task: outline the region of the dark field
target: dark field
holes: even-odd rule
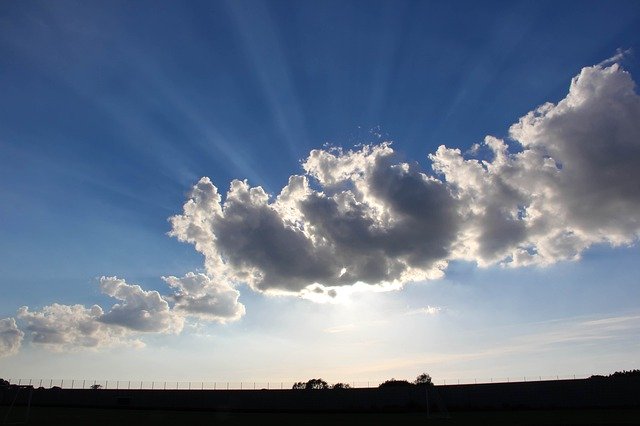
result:
[[[541,410],[521,411],[451,412],[448,418],[427,417],[426,413],[417,412],[391,413],[234,413],[197,411],[178,411],[80,408],[66,407],[32,407],[29,416],[28,425],[214,425],[253,425],[268,424],[304,426],[311,425],[416,425],[420,424],[441,425],[625,425],[640,424],[640,410],[636,409]],[[24,420],[25,407],[15,407],[7,419],[7,424]],[[5,418],[7,407],[0,407],[0,425]]]

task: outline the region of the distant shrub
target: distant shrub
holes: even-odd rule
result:
[[[422,373],[415,378],[414,384],[418,385],[422,385],[431,386],[433,385],[432,379],[430,375],[426,373]]]
[[[317,379],[311,379],[306,382],[298,382],[294,383],[292,389],[303,389],[307,390],[324,389],[329,389],[329,386],[327,382],[319,378]]]
[[[384,382],[379,385],[380,388],[393,387],[399,387],[414,386],[413,384],[406,380],[398,380],[393,378]]]
[[[332,387],[332,389],[349,389],[352,387],[348,384],[346,383],[342,383],[341,382],[334,384]]]
[[[102,388],[102,385],[98,384],[94,384],[90,386],[90,389],[94,390],[98,390]]]
[[[640,377],[640,370],[636,369],[632,370],[626,370],[614,372],[613,374],[609,375],[609,377]]]
[[[594,379],[599,380],[611,378],[632,377],[640,377],[640,370],[636,369],[632,370],[629,370],[617,371],[607,376],[601,375],[593,375],[588,378],[590,379]]]
[[[10,386],[10,382],[2,378],[0,378],[0,386]]]

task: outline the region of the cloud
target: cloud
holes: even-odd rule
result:
[[[330,287],[350,285],[360,282],[371,284],[393,283],[441,276],[456,235],[458,218],[455,202],[442,183],[420,171],[417,166],[399,161],[388,143],[349,152],[314,150],[303,165],[308,175],[292,177],[275,200],[271,200],[261,187],[250,187],[246,181],[233,180],[223,203],[218,190],[207,177],[203,178],[195,185],[181,215],[170,218],[172,229],[170,234],[182,241],[191,243],[204,255],[208,274],[217,279],[246,282],[256,290],[297,293],[314,284]],[[322,190],[311,188],[310,179],[314,179]]]
[[[24,335],[24,334],[17,326],[14,318],[7,318],[3,319],[0,319],[0,357],[8,356],[17,353],[21,345]]]
[[[171,333],[172,332],[181,332],[184,322],[183,318],[177,315],[171,310],[167,301],[156,291],[145,291],[138,285],[129,285],[122,279],[115,277],[100,277],[100,289],[105,294],[122,302],[113,305],[109,312],[99,316],[98,320],[106,324],[117,325],[134,331]]]
[[[429,156],[436,177],[421,169],[417,163],[401,162],[389,142],[346,151],[336,148],[313,150],[302,164],[304,175],[293,175],[277,197],[271,197],[260,187],[251,187],[247,181],[233,180],[224,198],[209,178],[203,177],[193,188],[181,214],[171,217],[171,235],[192,245],[205,256],[206,273],[218,282],[245,282],[258,291],[317,296],[318,290],[331,289],[335,292],[357,283],[398,288],[402,283],[441,277],[449,261],[463,259],[485,266],[498,263],[512,266],[541,265],[579,258],[582,252],[595,243],[618,245],[636,242],[640,229],[640,120],[640,102],[630,75],[613,62],[623,55],[584,69],[572,80],[568,95],[556,104],[547,103],[524,115],[510,130],[511,144],[488,135],[481,146],[476,144],[467,152],[443,146]],[[487,151],[490,159],[478,157]]]
[[[205,274],[196,274],[191,272],[180,278],[172,276],[161,278],[176,291],[170,298],[175,302],[173,309],[177,312],[204,320],[215,321],[223,323],[241,318],[245,312],[245,306],[238,302],[239,292],[227,284],[213,281]]]
[[[459,151],[442,146],[431,157],[434,169],[442,175],[462,207],[461,213],[465,218],[455,255],[485,265],[500,262],[514,266],[533,264],[550,264],[561,260],[578,259],[585,249],[596,243],[615,245],[630,244],[637,240],[640,229],[640,192],[636,189],[640,177],[640,102],[630,75],[615,64],[608,67],[597,66],[585,68],[572,81],[568,95],[556,105],[548,103],[527,114],[510,128],[510,136],[519,146],[511,153],[506,142],[492,137],[486,137],[484,144],[494,156],[491,160],[465,159]]]
[[[33,343],[46,345],[49,349],[61,351],[72,350],[80,347],[91,348],[119,345],[140,346],[144,344],[136,338],[140,332],[177,333],[183,329],[184,318],[171,310],[167,301],[156,291],[146,291],[137,285],[129,285],[123,280],[116,277],[100,277],[100,288],[103,293],[121,301],[113,305],[107,313],[98,304],[88,308],[82,305],[66,305],[54,303],[37,311],[31,311],[25,305],[18,310],[18,319],[26,323],[25,329]]]
[[[103,323],[99,320],[103,313],[102,308],[97,305],[87,308],[81,305],[63,305],[55,303],[43,308],[39,311],[31,311],[25,305],[18,310],[18,318],[26,323],[27,335],[33,343],[41,344],[54,351],[64,351],[76,349],[80,347],[95,348],[110,346],[127,342],[127,330],[121,327],[116,327]],[[141,342],[135,342],[136,346]]]
[[[436,306],[426,305],[428,306],[409,311],[407,314],[410,315],[414,315],[418,314],[422,315],[433,316],[440,314],[443,310],[443,308]]]

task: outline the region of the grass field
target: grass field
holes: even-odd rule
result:
[[[640,424],[640,410],[620,409],[594,410],[512,411],[461,412],[449,413],[449,418],[440,418],[430,417],[423,413],[237,413],[193,411],[177,411],[56,407],[32,407],[29,414],[28,425],[199,425],[251,425],[268,424],[306,426],[311,425],[412,425],[424,424],[435,425],[635,425]],[[25,407],[15,407],[7,417],[7,407],[0,407],[0,424],[15,424],[25,419]]]

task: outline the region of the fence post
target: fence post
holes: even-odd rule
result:
[[[44,379],[40,379],[39,387],[42,387],[42,380]]]
[[[229,388],[229,382],[227,382],[227,391]]]
[[[75,379],[72,379],[71,388],[72,390],[74,387],[74,385]]]
[[[132,381],[128,381],[128,390],[130,390],[131,382]]]

